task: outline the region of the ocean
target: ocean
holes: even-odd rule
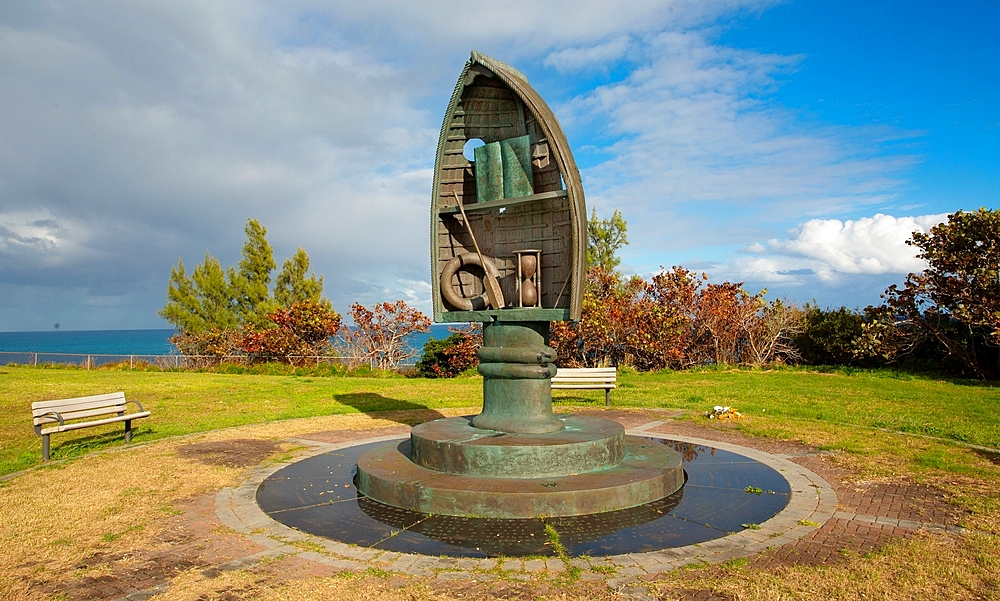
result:
[[[0,352],[68,354],[118,355],[160,355],[177,354],[176,349],[167,341],[174,333],[174,329],[147,329],[145,330],[107,330],[73,331],[62,330],[18,332],[0,332]],[[436,324],[431,326],[430,332],[412,334],[405,340],[408,345],[419,351],[432,335],[436,339],[446,338],[449,334],[447,324]]]

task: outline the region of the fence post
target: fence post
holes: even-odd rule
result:
[[[86,356],[86,360],[87,370],[89,371],[91,367],[91,356],[89,354]]]
[[[33,362],[33,366],[37,366],[38,354],[36,351],[34,354]]]
[[[130,355],[130,369],[134,369],[134,355]]]

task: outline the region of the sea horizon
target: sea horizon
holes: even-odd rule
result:
[[[152,328],[150,329],[58,330],[33,330],[0,332],[0,352],[111,355],[178,355],[177,349],[167,340],[177,332],[174,328]],[[428,332],[414,333],[408,336],[406,341],[409,346],[419,351],[432,336],[437,339],[448,337],[449,324],[433,324]]]

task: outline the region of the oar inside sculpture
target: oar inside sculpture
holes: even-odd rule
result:
[[[454,196],[456,200],[464,222],[470,236],[480,262],[484,267],[484,285],[486,289],[487,297],[490,304],[494,309],[500,309],[504,307],[504,300],[501,288],[496,278],[485,269],[486,264],[466,214],[460,197],[453,191]]]

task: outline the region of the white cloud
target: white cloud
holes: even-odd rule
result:
[[[546,57],[544,64],[555,68],[561,72],[569,72],[595,65],[601,65],[621,58],[629,46],[629,38],[624,36],[595,46],[576,47],[568,48],[553,52]]]
[[[77,263],[90,257],[80,256],[86,253],[85,245],[87,234],[78,224],[60,223],[46,210],[0,213],[0,263],[23,272],[42,268]]]
[[[809,220],[793,231],[787,240],[771,239],[765,245],[755,243],[733,259],[729,266],[720,269],[732,278],[788,285],[801,285],[814,280],[828,286],[836,286],[855,276],[899,276],[924,269],[926,265],[917,255],[917,248],[905,244],[914,232],[928,232],[931,227],[946,220],[947,214],[899,217],[881,214],[854,220],[818,219]]]
[[[604,0],[560,0],[545,2],[530,0],[511,0],[499,3],[481,3],[463,6],[459,11],[453,2],[436,1],[402,2],[395,0],[371,0],[366,2],[310,4],[313,12],[332,17],[343,27],[351,28],[356,36],[373,36],[386,51],[397,52],[400,46],[418,44],[421,52],[434,52],[443,47],[473,48],[517,58],[532,57],[566,49],[593,46],[624,35],[650,34],[663,30],[699,26],[713,21],[721,16],[741,12],[757,12],[781,0],[633,0],[629,2],[608,2]]]

